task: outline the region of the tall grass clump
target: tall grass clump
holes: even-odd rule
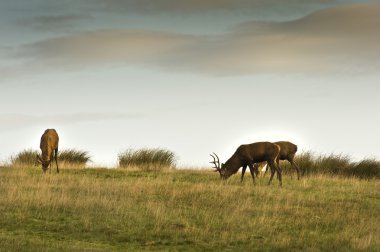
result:
[[[301,170],[301,174],[306,175],[315,175],[319,174],[330,175],[337,175],[345,177],[372,178],[380,178],[380,161],[373,159],[365,159],[361,161],[357,162],[352,161],[349,156],[340,154],[317,155],[310,152],[303,152],[296,156],[295,160],[298,164]],[[282,162],[281,166],[285,172],[292,169],[288,162]]]
[[[148,170],[156,171],[161,170],[164,168],[175,168],[176,162],[176,158],[175,154],[171,151],[166,149],[155,148],[149,149],[151,148],[146,148],[142,149],[135,150],[133,149],[129,149],[119,154],[118,159],[119,167],[124,168],[129,168],[136,167],[143,170],[150,171]]]
[[[58,161],[60,166],[67,167],[81,167],[85,166],[87,162],[91,161],[91,159],[88,152],[79,150],[71,149],[67,149],[58,152]],[[10,161],[10,166],[16,167],[31,166],[39,165],[37,161],[37,155],[41,155],[41,151],[30,149],[26,149],[15,155],[11,156]]]
[[[347,171],[349,175],[361,178],[380,178],[380,161],[378,161],[374,159],[365,159],[361,161],[354,164],[349,171]]]
[[[66,150],[59,151],[58,154],[58,161],[65,167],[84,167],[87,163],[91,161],[91,158],[88,152],[86,151],[71,149],[64,149]]]
[[[36,157],[39,153],[39,151],[31,149],[26,149],[16,154],[11,156],[10,161],[10,165],[19,167],[22,166],[30,166],[35,165],[37,164],[37,160]]]
[[[340,154],[330,154],[328,155],[321,155],[316,158],[314,167],[313,172],[317,173],[328,174],[333,174],[346,175],[346,172],[351,168],[353,164],[348,156],[347,156]]]

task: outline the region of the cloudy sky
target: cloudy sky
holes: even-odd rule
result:
[[[118,153],[128,148],[161,147],[173,150],[178,156],[180,166],[208,166],[209,152],[219,153],[222,160],[226,160],[240,144],[262,141],[288,140],[297,144],[300,150],[310,150],[320,153],[343,153],[358,159],[369,157],[380,158],[380,14],[380,1],[338,0],[185,0],[178,1],[164,0],[6,0],[0,2],[0,135],[0,160],[5,161],[13,154],[27,148],[38,149],[40,136],[46,128],[55,128],[60,136],[60,147],[86,150],[90,152],[95,165],[115,166]]]

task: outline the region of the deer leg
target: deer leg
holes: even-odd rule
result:
[[[291,154],[288,159],[288,160],[293,168],[296,169],[297,173],[297,178],[299,181],[300,177],[300,172],[298,164],[294,161],[294,156],[296,155],[292,154]]]
[[[244,167],[243,165],[241,179],[241,184],[243,181],[243,179],[247,166],[246,164]]]
[[[291,161],[290,162],[293,168],[294,167],[296,169],[297,173],[297,177],[298,181],[300,178],[300,172],[298,164],[293,160]]]
[[[290,178],[293,179],[293,175],[294,171],[293,169],[295,169],[294,165],[290,162],[292,169],[292,171],[290,173]],[[297,173],[297,175],[298,175],[298,174]]]
[[[269,169],[269,164],[267,163],[266,169],[263,176],[264,176],[264,178],[267,173]]]
[[[254,175],[255,177],[255,169],[253,165],[254,164],[249,164],[249,167],[251,175],[253,180],[253,184],[256,184],[255,179]]]
[[[254,172],[256,176],[257,178],[259,174],[259,169],[260,165],[256,163],[256,164],[253,165]]]
[[[279,182],[280,186],[282,186],[282,171],[280,166],[276,164],[275,165],[277,170]]]
[[[277,176],[279,181],[280,186],[282,186],[282,179],[281,168],[278,166],[277,165],[274,161],[272,161],[268,162],[268,163],[271,169],[271,176],[269,181],[268,184],[268,186],[271,182],[275,173],[276,172],[277,172]]]
[[[278,169],[282,172],[280,167],[279,164],[280,162],[279,155],[276,160],[276,165]],[[279,173],[278,172],[277,177],[279,177]]]
[[[274,166],[274,162],[268,162],[268,166],[269,166],[271,171],[271,175],[269,181],[268,180],[268,184],[269,186],[272,180],[276,170]]]
[[[57,170],[57,173],[59,173],[58,163],[57,159],[58,153],[58,148],[56,148],[54,152],[55,152],[55,158]]]
[[[51,173],[52,164],[53,156],[53,152],[52,152],[50,157],[49,170],[50,175]]]

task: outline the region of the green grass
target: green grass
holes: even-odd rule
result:
[[[136,168],[147,171],[151,170],[156,171],[161,170],[165,168],[174,168],[176,164],[176,159],[175,155],[172,151],[164,149],[156,148],[153,149],[146,148],[142,149],[136,149],[138,150],[129,149],[123,152],[118,155],[118,162],[120,168]]]
[[[39,169],[22,168],[18,169],[0,168],[0,250],[5,251],[149,251],[322,251],[380,251],[380,180],[375,179],[365,180],[354,178],[333,177],[325,175],[303,177],[300,181],[284,176],[283,187],[278,186],[277,181],[270,186],[266,186],[267,178],[259,178],[255,187],[249,179],[240,185],[238,174],[225,181],[221,181],[218,175],[210,171],[173,170],[156,173],[123,169],[62,169],[60,174],[42,174]]]

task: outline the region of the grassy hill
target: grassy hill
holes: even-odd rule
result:
[[[219,176],[209,171],[173,170],[160,172],[96,169],[62,169],[60,174],[42,174],[41,168],[0,168],[0,249],[6,251],[107,251],[111,250],[128,251],[134,250],[179,251],[252,251],[257,250],[310,251],[349,251],[353,250],[380,251],[380,179],[363,180],[354,178],[343,178],[320,175],[305,177],[298,181],[286,175],[283,178],[283,187],[278,186],[278,182],[274,180],[272,185],[266,186],[268,178],[259,178],[255,187],[248,176],[242,185],[239,181],[239,176],[235,175],[227,181],[220,181]]]

